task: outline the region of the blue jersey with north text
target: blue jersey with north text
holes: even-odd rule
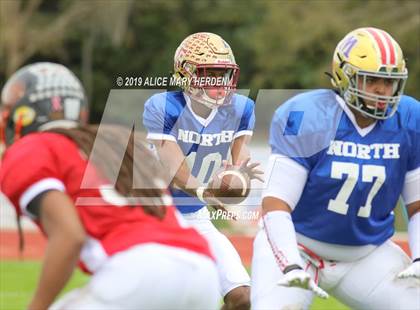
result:
[[[184,153],[192,173],[202,184],[208,183],[216,169],[221,168],[222,160],[229,159],[230,147],[234,139],[245,134],[252,134],[255,120],[254,109],[254,101],[244,96],[236,94],[232,97],[231,103],[220,107],[212,111],[208,118],[204,119],[194,113],[188,100],[181,91],[158,93],[147,100],[143,116],[143,122],[148,132],[147,138],[151,140],[168,140],[176,142]],[[172,188],[171,191],[178,209],[183,213],[195,212],[204,206],[202,202],[179,189]]]
[[[299,201],[292,213],[292,216],[296,231],[310,238],[324,242],[345,245],[361,245],[372,244],[379,245],[392,236],[394,232],[394,217],[393,212],[403,188],[406,173],[420,167],[419,127],[420,121],[420,104],[416,99],[406,96],[402,97],[397,111],[390,119],[377,121],[370,127],[362,129],[355,125],[350,111],[344,112],[345,104],[337,94],[330,90],[316,90],[300,94],[292,98],[278,108],[273,118],[270,131],[270,142],[272,153],[286,155],[308,169],[308,178]]]

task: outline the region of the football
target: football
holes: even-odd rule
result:
[[[217,197],[221,202],[225,204],[230,205],[238,204],[245,200],[249,194],[250,190],[250,180],[247,174],[241,171],[237,168],[229,168],[216,172],[211,181],[208,185],[208,188],[211,189],[215,197]]]

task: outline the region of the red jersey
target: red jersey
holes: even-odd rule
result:
[[[157,243],[185,249],[211,257],[207,242],[193,229],[180,222],[182,218],[173,206],[168,207],[165,218],[161,220],[145,213],[141,207],[124,205],[124,197],[118,195],[109,182],[98,173],[79,150],[76,144],[70,139],[61,134],[43,132],[30,134],[17,141],[4,154],[0,171],[0,190],[10,199],[19,215],[23,213],[32,216],[25,210],[29,203],[38,195],[47,190],[60,190],[70,196],[75,205],[81,221],[89,238],[81,252],[80,259],[82,264],[89,272],[93,272],[105,261],[107,257],[117,252],[123,251],[135,245],[146,243]],[[35,222],[42,228],[38,220],[32,217]]]

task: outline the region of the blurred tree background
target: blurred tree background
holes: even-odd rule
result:
[[[255,96],[259,89],[295,89],[329,87],[329,81],[324,72],[329,70],[332,53],[338,41],[349,31],[362,26],[372,26],[381,28],[392,34],[400,44],[407,58],[410,72],[406,93],[420,98],[420,62],[419,58],[420,44],[420,2],[415,0],[398,1],[384,0],[303,1],[199,0],[101,0],[78,1],[64,0],[0,0],[0,87],[4,84],[8,76],[21,66],[36,61],[56,61],[70,67],[84,82],[92,106],[91,120],[95,122],[99,120],[110,89],[116,88],[116,76],[168,76],[172,68],[175,49],[186,36],[194,32],[207,31],[218,33],[230,43],[241,68],[240,87],[251,89],[251,95]]]

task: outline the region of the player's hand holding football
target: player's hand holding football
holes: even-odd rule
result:
[[[295,287],[309,290],[315,293],[320,298],[326,299],[330,296],[323,289],[318,286],[307,272],[299,268],[300,269],[294,269],[289,271],[284,274],[284,276],[277,284],[281,286],[290,287]]]
[[[220,201],[214,194],[213,190],[205,186],[204,186],[197,188],[197,196],[200,200],[204,202],[209,206],[217,210],[221,210],[225,212],[228,212],[225,208],[225,204]]]
[[[261,170],[257,169],[257,167],[261,164],[259,163],[250,163],[250,157],[248,157],[248,158],[241,162],[239,166],[235,166],[229,163],[228,162],[227,160],[223,160],[223,168],[226,169],[235,168],[235,167],[245,174],[247,174],[250,180],[254,179],[258,179],[259,181],[264,182],[263,178],[259,175],[261,175],[265,173]]]
[[[258,181],[264,182],[263,178],[261,176],[264,172],[261,170],[257,169],[257,167],[261,164],[259,163],[250,163],[250,157],[249,157],[246,159],[240,164],[239,169],[241,171],[247,174],[250,179],[250,180],[255,179],[260,180]]]
[[[415,278],[420,279],[420,258],[414,260],[408,267],[398,274],[398,278],[402,279],[409,278]]]

